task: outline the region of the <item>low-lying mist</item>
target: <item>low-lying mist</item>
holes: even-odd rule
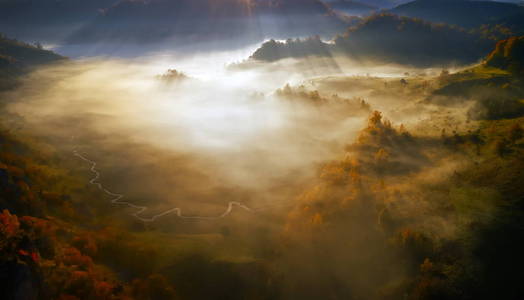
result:
[[[98,164],[97,168],[101,175],[100,181],[111,191],[123,194],[129,202],[150,207],[142,216],[146,217],[179,206],[186,215],[219,216],[231,201],[238,201],[254,208],[288,204],[292,187],[312,178],[315,173],[315,165],[340,156],[347,140],[352,138],[367,115],[357,111],[334,118],[328,108],[320,108],[306,103],[285,101],[275,96],[274,91],[288,83],[295,84],[306,78],[299,73],[255,69],[235,70],[227,67],[227,57],[216,55],[175,60],[168,56],[157,56],[134,60],[92,59],[65,63],[39,70],[30,75],[17,90],[11,91],[7,98],[18,100],[8,107],[9,112],[20,114],[26,121],[24,130],[49,139],[66,154],[76,149]],[[170,78],[168,74],[164,76],[168,69],[176,69],[184,74],[179,78]],[[87,169],[87,165],[79,159],[78,169]]]
[[[19,88],[9,93],[7,98],[16,99],[7,109],[25,118],[24,130],[49,139],[67,155],[78,150],[84,157],[97,163],[101,183],[112,192],[124,195],[128,202],[149,208],[139,214],[146,219],[180,207],[185,216],[217,216],[222,214],[232,202],[244,204],[254,209],[291,205],[298,187],[314,178],[320,164],[343,156],[345,145],[353,140],[373,107],[390,113],[394,121],[409,121],[409,103],[420,99],[420,95],[412,96],[399,81],[399,75],[435,73],[435,70],[418,70],[392,66],[359,65],[353,62],[321,58],[263,63],[250,62],[232,63],[247,55],[252,49],[243,49],[236,52],[220,52],[193,56],[153,55],[132,60],[124,59],[93,58],[60,64],[38,70],[27,77]],[[287,85],[297,86],[306,97],[293,100],[279,89]],[[418,122],[428,109],[416,108]],[[89,167],[84,162],[78,161],[78,169]],[[122,205],[133,213],[138,209]],[[315,103],[315,97],[326,103]]]
[[[422,268],[432,268],[431,261],[474,231],[475,222],[491,222],[500,196],[494,190],[479,188],[460,178],[460,173],[477,172],[482,150],[488,154],[491,146],[478,131],[479,123],[468,116],[476,95],[458,102],[444,91],[451,74],[437,69],[420,69],[351,61],[335,57],[312,57],[265,62],[245,59],[252,49],[190,56],[159,54],[133,59],[95,58],[65,62],[33,71],[14,89],[3,94],[11,133],[43,140],[56,152],[57,162],[78,187],[69,189],[79,210],[89,222],[105,252],[99,257],[132,280],[159,273],[187,299],[242,299],[260,293],[260,299],[402,299],[405,289],[427,274]],[[480,200],[465,210],[469,197]],[[436,100],[434,91],[443,91]]]

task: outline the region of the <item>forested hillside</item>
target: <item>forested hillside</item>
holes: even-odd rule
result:
[[[302,40],[289,40],[285,43],[272,41],[267,42],[254,52],[252,57],[258,60],[273,61],[285,58],[297,58],[309,56],[344,56],[359,60],[402,64],[423,67],[474,63],[487,55],[496,42],[477,33],[446,25],[429,23],[422,20],[388,14],[377,14],[364,19],[360,24],[350,28],[345,34],[336,37],[333,44],[324,43],[318,39],[313,38]]]

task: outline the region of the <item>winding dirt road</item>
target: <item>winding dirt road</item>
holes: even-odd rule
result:
[[[215,220],[223,218],[231,214],[235,206],[243,209],[249,212],[254,212],[254,210],[239,202],[229,202],[226,210],[221,214],[217,216],[185,216],[180,208],[176,207],[153,216],[149,218],[143,217],[141,215],[150,208],[145,206],[141,206],[122,200],[125,196],[122,194],[112,192],[106,188],[99,182],[100,173],[96,168],[98,164],[94,161],[89,159],[85,156],[75,149],[72,154],[91,165],[90,171],[95,175],[89,182],[91,184],[97,186],[99,190],[112,197],[114,197],[111,201],[112,204],[126,206],[130,208],[136,209],[136,212],[131,215],[141,221],[146,222],[153,222],[162,217],[173,214],[182,219],[199,220]]]

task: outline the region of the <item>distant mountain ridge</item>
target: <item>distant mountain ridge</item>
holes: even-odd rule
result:
[[[96,16],[100,10],[111,6],[120,0],[2,0],[0,3],[0,27],[2,32],[26,40],[40,41],[47,40],[57,41],[68,35],[76,28]]]
[[[0,67],[21,68],[25,68],[48,63],[57,62],[66,58],[51,51],[45,50],[36,46],[25,43],[12,39],[7,38],[0,34]]]
[[[378,11],[379,7],[363,2],[361,2],[350,0],[338,0],[336,1],[329,2],[329,6],[335,10],[351,15],[364,15],[369,14],[374,11]]]
[[[42,49],[37,46],[30,45],[16,40],[7,38],[0,33],[0,91],[3,91],[11,89],[17,86],[19,76],[25,74],[34,68],[42,65],[61,61],[67,59],[53,52]]]
[[[374,7],[380,9],[389,9],[410,1],[411,0],[322,0],[329,5],[339,2],[355,2],[355,3],[369,6]]]
[[[66,41],[71,44],[102,43],[106,42],[117,43],[151,43],[173,41],[179,45],[203,41],[211,41],[215,40],[226,43],[230,40],[259,40],[266,36],[271,36],[277,38],[286,38],[291,36],[328,35],[332,36],[339,32],[343,31],[347,24],[344,19],[335,14],[329,6],[318,0],[224,0],[220,1],[206,0],[161,0],[141,1],[123,0],[106,10],[94,20],[79,30]]]
[[[404,16],[419,18],[436,23],[444,23],[469,28],[473,28],[485,24],[499,23],[500,20],[524,13],[524,7],[511,3],[488,1],[450,0],[418,0],[400,5],[390,10],[391,13]]]
[[[316,39],[298,40],[289,40],[285,43],[273,41],[267,42],[252,54],[253,59],[265,61],[274,61],[285,58],[297,58],[309,56],[323,56],[340,55],[359,60],[370,60],[423,67],[474,63],[486,56],[493,47],[496,42],[474,33],[450,26],[433,24],[421,20],[384,13],[371,16],[367,18],[360,24],[349,29],[346,34],[338,36],[331,45]]]

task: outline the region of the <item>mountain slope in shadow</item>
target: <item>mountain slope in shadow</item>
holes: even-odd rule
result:
[[[346,34],[337,37],[333,44],[327,44],[317,39],[299,40],[290,40],[285,43],[272,41],[267,42],[252,55],[254,59],[264,61],[273,61],[285,58],[297,58],[309,56],[323,56],[338,55],[345,56],[359,60],[370,60],[425,67],[439,65],[466,64],[476,62],[488,54],[495,42],[473,33],[452,26],[431,24],[418,19],[397,16],[390,14],[378,14],[367,18],[360,24],[349,29]]]
[[[106,10],[94,20],[67,39],[68,44],[107,43],[139,44],[170,43],[176,47],[182,47],[188,44],[216,42],[230,46],[238,42],[242,43],[258,41],[268,36],[279,38],[294,36],[322,35],[332,36],[347,26],[344,19],[335,14],[328,6],[317,0],[242,1],[228,0],[219,2],[206,0],[186,0],[176,1],[155,0],[146,2],[140,1],[122,1]]]
[[[490,1],[447,0],[417,0],[396,7],[389,12],[404,16],[419,18],[432,22],[451,24],[467,28],[473,28],[485,24],[500,23],[500,20],[511,17],[520,13],[524,13],[524,7],[510,3]]]

